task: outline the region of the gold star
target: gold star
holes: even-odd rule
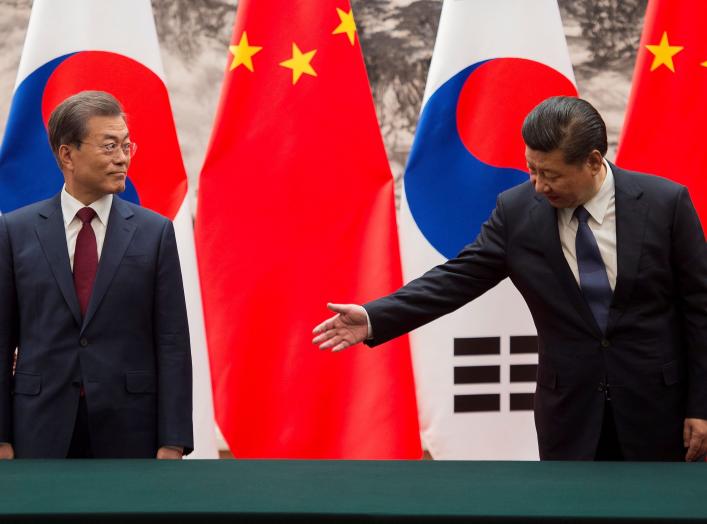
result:
[[[292,84],[296,84],[302,74],[306,74],[317,77],[317,73],[313,68],[310,63],[312,59],[317,51],[316,49],[303,54],[294,42],[292,45],[292,58],[289,59],[280,63],[281,66],[292,69],[293,73]]]
[[[244,65],[249,71],[254,72],[252,57],[257,53],[262,50],[262,47],[249,45],[248,38],[246,33],[244,30],[238,45],[230,45],[229,50],[234,56],[233,60],[230,66],[229,70],[234,70],[240,65]]]
[[[333,35],[346,33],[352,46],[354,45],[356,29],[356,25],[354,19],[352,9],[350,9],[348,13],[336,7],[336,10],[340,19],[340,23],[336,29],[332,33]]]
[[[702,67],[706,67],[707,69],[707,61],[703,62],[701,64]]]
[[[672,57],[677,54],[685,48],[682,46],[670,46],[668,41],[667,32],[664,32],[659,45],[646,45],[647,48],[654,56],[650,71],[653,71],[663,64],[674,73],[675,71]]]

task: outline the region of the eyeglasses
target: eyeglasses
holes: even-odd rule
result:
[[[127,142],[120,144],[120,145],[114,142],[103,144],[96,144],[88,142],[80,141],[79,143],[83,144],[92,145],[99,148],[102,153],[108,156],[113,156],[119,148],[127,157],[131,157],[135,155],[137,150],[137,144],[134,142]]]

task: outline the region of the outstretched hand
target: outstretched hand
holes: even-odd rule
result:
[[[318,325],[312,332],[315,336],[312,342],[322,350],[330,349],[334,351],[339,351],[365,340],[368,336],[368,318],[365,310],[362,306],[354,304],[330,304],[326,306],[337,314]]]

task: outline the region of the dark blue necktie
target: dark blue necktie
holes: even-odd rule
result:
[[[576,256],[578,265],[581,289],[584,297],[592,312],[594,317],[602,332],[606,331],[610,305],[612,300],[612,293],[607,274],[595,237],[588,224],[589,213],[582,205],[573,212],[578,221],[578,227],[576,237]]]

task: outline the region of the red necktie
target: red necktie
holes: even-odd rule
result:
[[[78,211],[76,215],[82,222],[82,227],[77,236],[74,257],[73,275],[75,287],[81,310],[82,315],[84,316],[89,302],[98,266],[98,259],[96,238],[91,223],[92,219],[96,216],[96,212],[92,208],[84,207]]]

